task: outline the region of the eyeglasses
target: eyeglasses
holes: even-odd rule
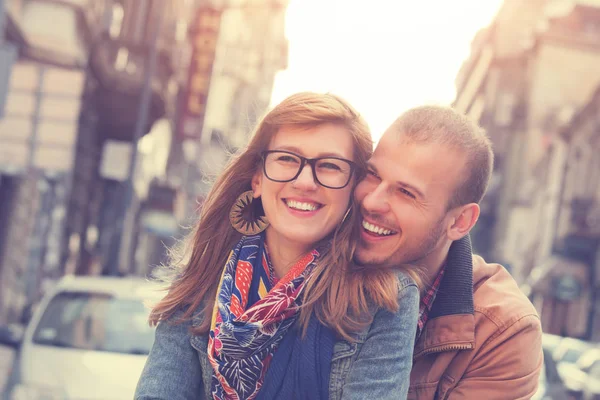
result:
[[[314,180],[322,186],[327,188],[336,189],[340,189],[346,187],[349,183],[356,166],[352,161],[341,158],[335,157],[306,158],[292,152],[280,150],[269,150],[262,153],[264,173],[269,180],[277,182],[289,182],[295,180],[299,176],[306,164],[310,165],[312,170]]]

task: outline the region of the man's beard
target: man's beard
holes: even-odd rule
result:
[[[437,247],[442,236],[444,235],[445,227],[443,223],[444,217],[442,217],[427,234],[418,247],[405,253],[402,247],[397,250],[385,259],[378,259],[374,257],[370,259],[360,259],[358,252],[355,256],[355,262],[360,265],[379,268],[392,268],[401,265],[412,265],[422,267],[426,267],[421,261],[431,254]]]

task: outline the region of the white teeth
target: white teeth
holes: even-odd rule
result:
[[[318,208],[316,204],[301,202],[296,201],[292,200],[287,200],[287,203],[288,207],[300,210],[307,211],[313,211],[318,209],[316,208]]]
[[[389,235],[393,233],[393,231],[384,228],[370,223],[364,220],[363,220],[362,224],[363,228],[370,232],[380,235]]]

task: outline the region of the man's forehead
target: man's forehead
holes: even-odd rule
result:
[[[396,131],[390,128],[381,138],[374,150],[373,156],[384,157],[390,157],[398,159],[399,162],[407,158],[419,158],[429,156],[435,158],[441,155],[446,155],[449,160],[451,157],[453,162],[465,159],[465,154],[449,144],[431,140],[425,141],[413,138],[400,131]],[[404,157],[399,157],[401,155]]]
[[[426,186],[450,183],[454,178],[454,173],[461,170],[465,159],[457,151],[439,143],[424,143],[410,140],[400,135],[387,135],[387,131],[376,147],[370,162],[381,177],[387,180],[400,180],[421,185],[425,191]]]

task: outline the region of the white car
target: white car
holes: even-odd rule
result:
[[[140,375],[154,340],[154,329],[148,326],[149,302],[156,302],[164,293],[158,286],[139,278],[75,277],[65,277],[44,297],[27,327],[21,340],[14,367],[5,392],[8,400],[51,400],[132,399]]]

